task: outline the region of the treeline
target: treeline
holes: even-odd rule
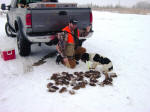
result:
[[[141,1],[143,2],[138,2],[137,4],[133,6],[133,8],[144,9],[150,9],[150,3],[149,3],[145,1]]]
[[[78,6],[85,7],[90,7],[94,9],[103,8],[110,9],[112,9],[115,8],[113,9],[120,8],[118,9],[123,8],[128,8],[141,9],[150,9],[150,3],[149,3],[145,1],[142,1],[135,4],[135,5],[131,7],[127,7],[119,4],[115,5],[111,5],[103,6],[96,4],[93,3],[84,5],[80,5]]]

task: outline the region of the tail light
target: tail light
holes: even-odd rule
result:
[[[31,14],[26,14],[26,22],[27,28],[31,28],[32,24]]]
[[[93,16],[91,11],[90,13],[90,24],[92,24],[93,20]]]

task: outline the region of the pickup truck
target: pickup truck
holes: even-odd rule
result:
[[[18,1],[20,0],[12,0],[10,5],[7,6],[4,4],[1,5],[1,9],[4,10],[8,10],[7,13],[7,22],[5,26],[5,29],[7,36],[12,37],[17,37],[17,41],[18,51],[21,56],[26,56],[30,55],[31,51],[31,45],[35,43],[39,43],[39,46],[41,43],[45,43],[48,45],[52,45],[56,44],[55,38],[57,33],[62,31],[61,30],[61,29],[68,25],[70,19],[76,19],[79,21],[78,25],[79,29],[85,29],[87,26],[92,25],[92,21],[93,21],[91,8],[81,8],[77,7],[77,4],[73,3],[59,3],[58,1],[52,2],[44,2],[41,0],[26,0],[26,7],[19,7],[18,5]],[[81,37],[78,39],[85,40],[89,37]],[[93,32],[91,28],[90,34],[87,36],[91,36]]]

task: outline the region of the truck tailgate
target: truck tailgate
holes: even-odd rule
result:
[[[41,9],[35,8],[33,9],[31,9],[32,21],[32,32],[36,33],[36,32],[40,33],[38,32],[50,32],[61,31],[61,29],[65,27],[68,23],[70,19],[77,19],[79,21],[78,26],[81,29],[86,28],[90,23],[90,15],[91,9],[89,8],[45,8]]]

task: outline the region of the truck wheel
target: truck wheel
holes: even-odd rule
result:
[[[18,30],[17,37],[17,41],[18,51],[21,56],[29,56],[31,51],[31,44],[24,38],[23,34],[19,31]]]
[[[12,31],[10,27],[8,21],[5,25],[5,31],[8,37],[16,37],[16,35],[12,34]]]

